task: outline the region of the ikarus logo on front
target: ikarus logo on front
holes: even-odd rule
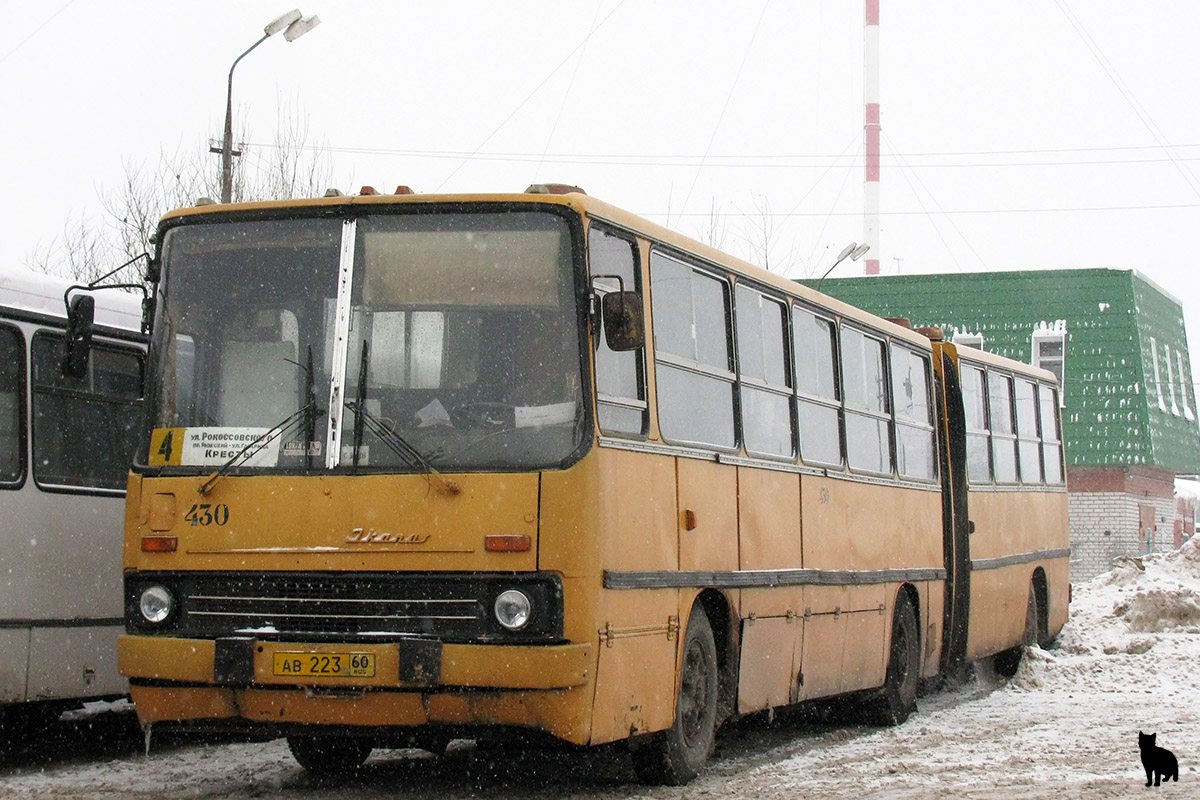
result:
[[[430,534],[396,534],[357,527],[352,529],[352,533],[345,539],[346,543],[386,544],[422,544],[430,538]]]

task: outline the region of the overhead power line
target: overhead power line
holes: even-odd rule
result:
[[[605,166],[652,166],[674,168],[714,167],[718,168],[809,169],[827,169],[844,160],[845,154],[791,155],[757,154],[696,156],[692,155],[639,154],[559,153],[482,152],[422,150],[307,145],[299,149],[337,153],[437,159],[461,159],[469,157],[476,160],[524,163],[591,164]],[[942,156],[995,155],[1034,153],[1098,152],[1132,149],[1162,149],[1154,148],[1099,148],[1072,150],[1004,151],[983,151],[976,153],[928,153],[904,154],[894,150],[882,155],[883,160],[912,169],[1094,166],[1172,163],[1182,161],[1200,161],[1200,156],[1177,158],[1166,157],[1046,161],[904,162],[909,158],[926,158]],[[278,148],[276,143],[246,143],[249,147]],[[862,163],[860,159],[843,166],[860,167]],[[1182,145],[1176,147],[1195,147],[1200,145]],[[789,161],[815,163],[785,163]]]
[[[41,24],[24,38],[15,46],[0,58],[0,64],[5,61],[18,51],[75,2],[75,0],[69,0]]]
[[[937,213],[945,215],[1047,213],[1081,213],[1127,211],[1146,211],[1192,209],[1200,208],[1200,202],[1196,203],[1076,207],[1016,208],[970,209],[941,209]],[[864,213],[860,211],[782,212],[767,212],[765,216],[776,217],[819,217],[823,216],[860,217]],[[924,210],[881,211],[882,216],[924,216],[929,213]],[[708,216],[710,212],[673,212],[671,216],[698,217]],[[638,211],[639,216],[665,216],[667,212],[652,212]],[[764,216],[758,213],[751,214],[719,212],[726,216]]]
[[[1182,162],[1166,139],[1161,130],[1151,117],[1074,13],[1065,0],[1055,0],[1060,10],[1085,46],[1150,134],[1173,163],[1180,175],[1196,195],[1200,197],[1200,184],[1193,173]]]

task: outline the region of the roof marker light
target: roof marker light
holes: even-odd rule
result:
[[[577,186],[559,183],[539,183],[530,185],[525,191],[525,193],[563,195],[572,193],[587,194],[584,190]]]

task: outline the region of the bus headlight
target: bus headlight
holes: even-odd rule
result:
[[[171,616],[175,606],[175,600],[169,589],[160,585],[152,585],[143,590],[139,599],[139,610],[145,620],[152,624],[161,624]]]
[[[517,589],[509,589],[499,594],[494,604],[494,611],[497,621],[505,628],[511,631],[521,630],[530,620],[532,613],[532,605],[527,595]]]

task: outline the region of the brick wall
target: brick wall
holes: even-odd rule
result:
[[[1169,550],[1174,547],[1174,531],[1179,512],[1173,494],[1173,475],[1165,471],[1115,467],[1102,470],[1092,468],[1080,473],[1070,469],[1068,477],[1068,500],[1071,548],[1071,582],[1084,581],[1110,569],[1114,558],[1123,555],[1138,555]],[[1148,538],[1141,530],[1142,506],[1151,509],[1153,530]]]

